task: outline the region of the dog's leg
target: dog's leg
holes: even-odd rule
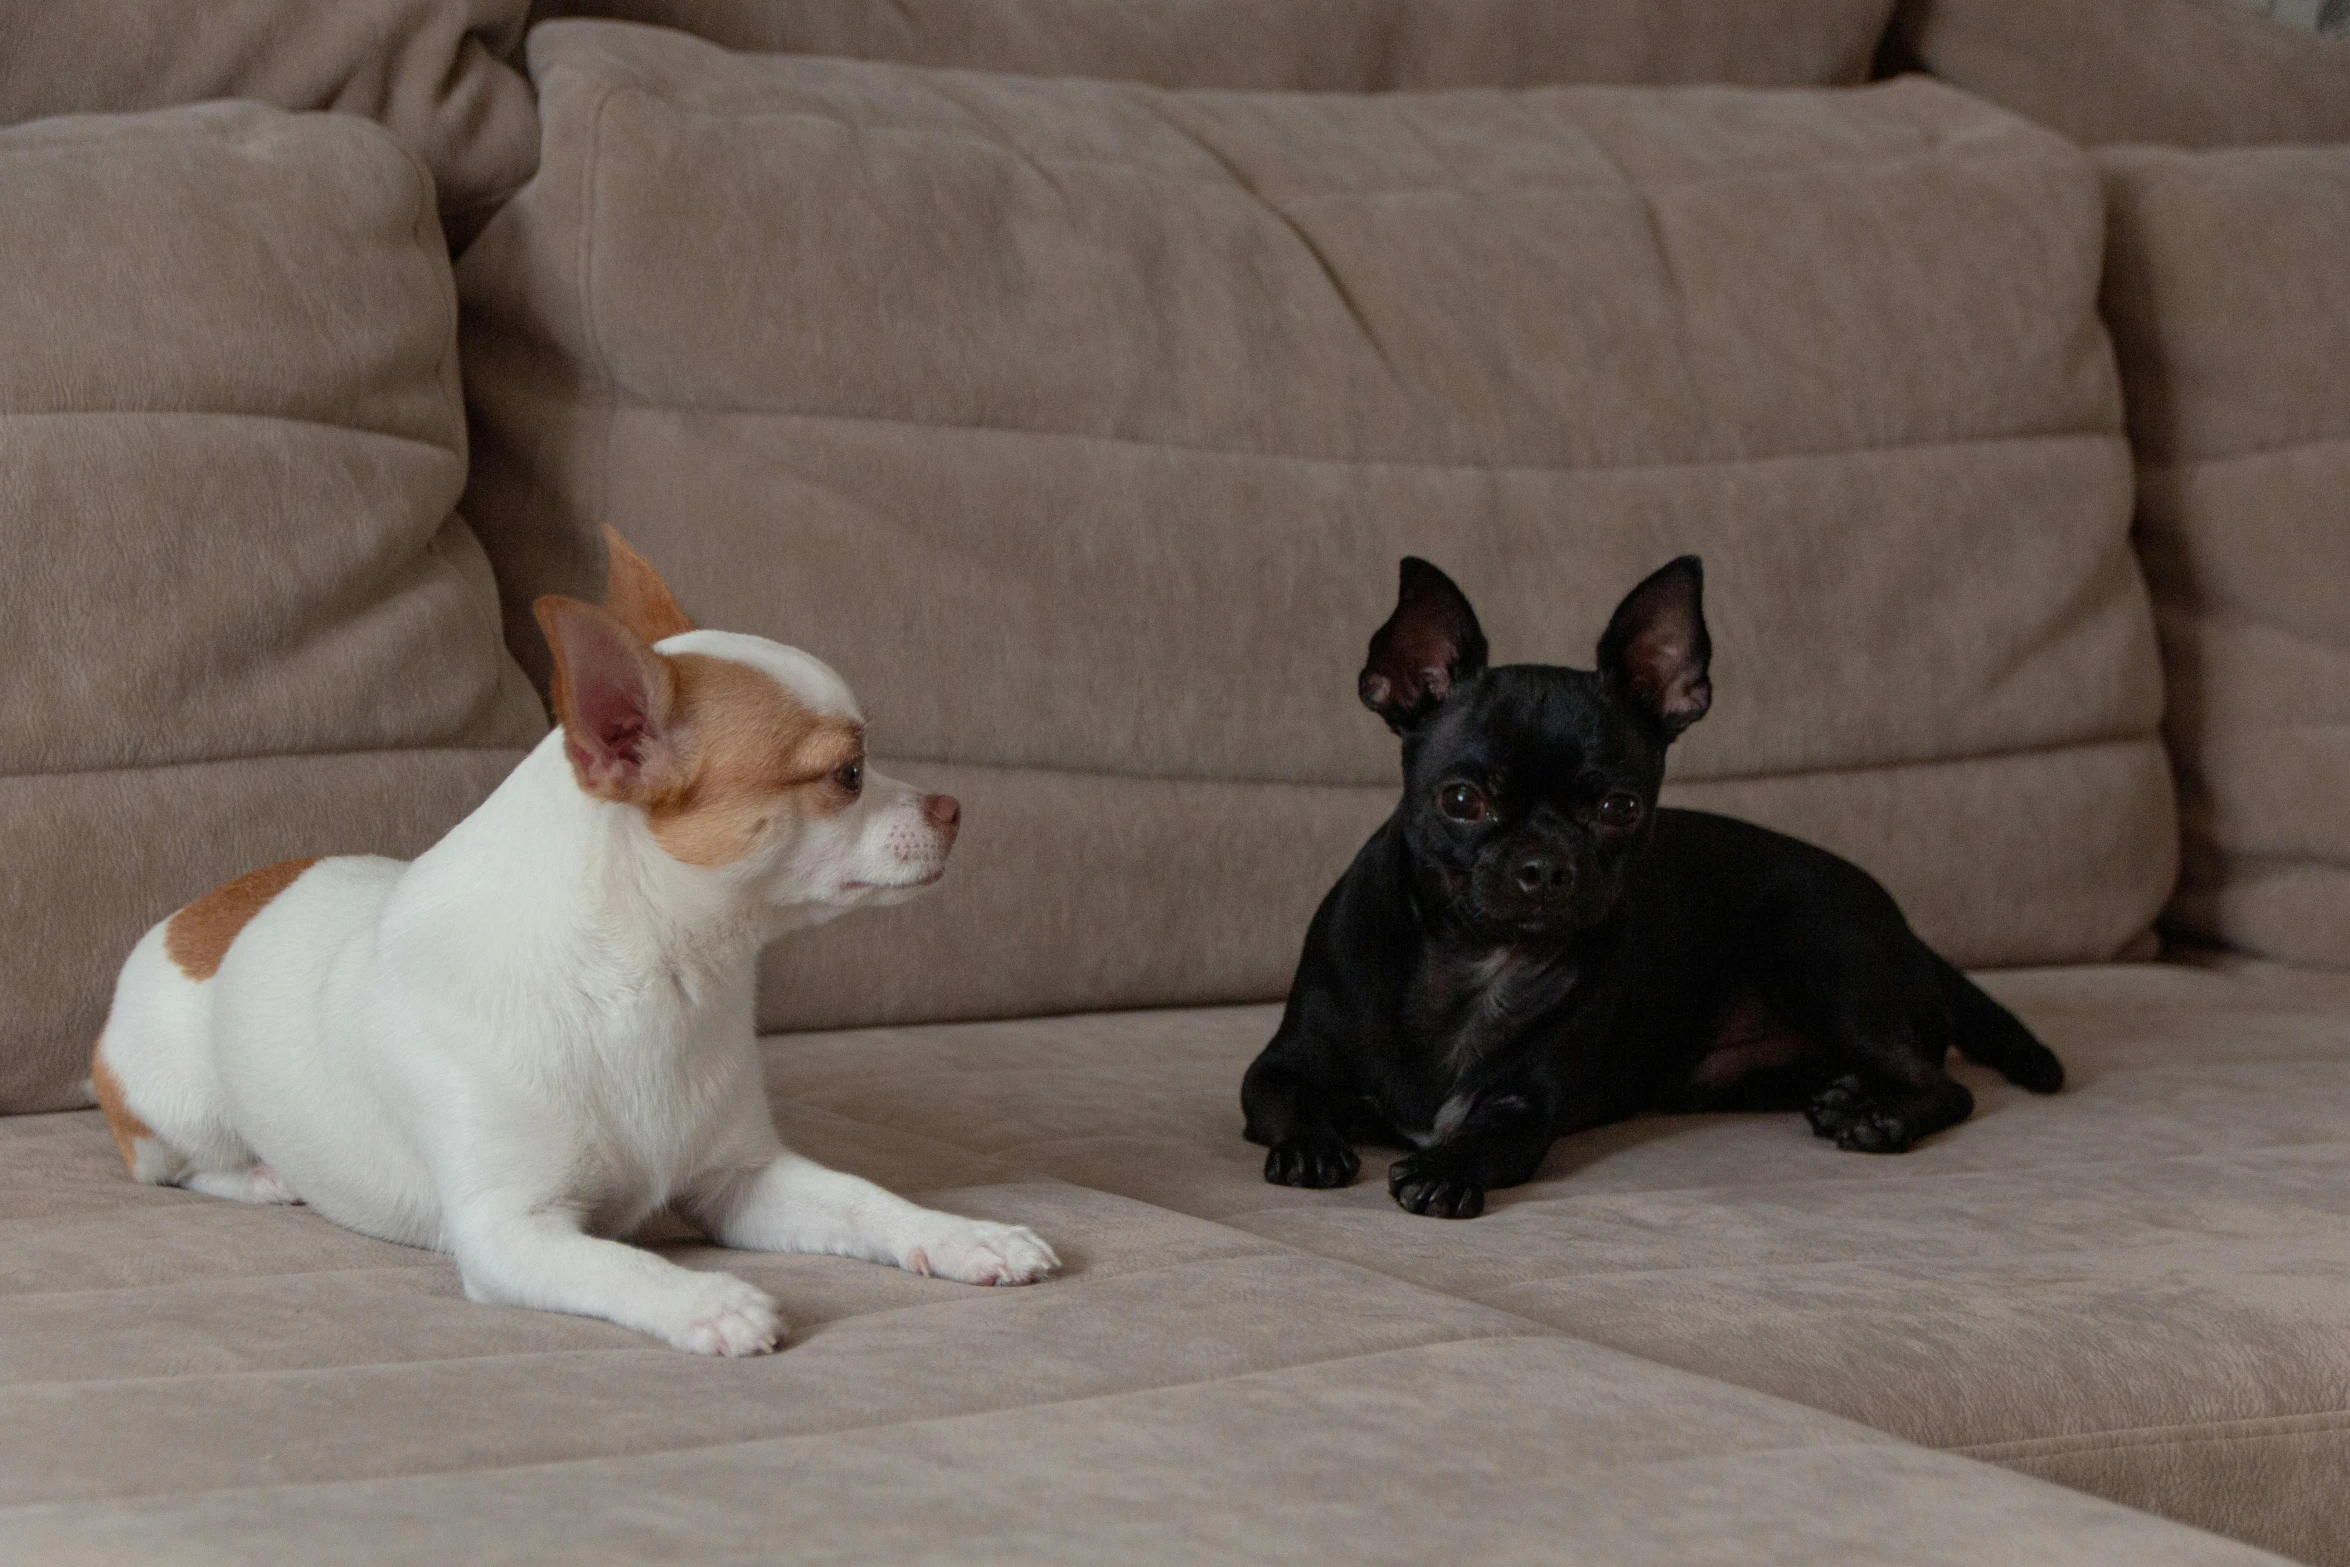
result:
[[[1246,1138],[1269,1148],[1263,1171],[1267,1182],[1305,1188],[1329,1188],[1350,1185],[1360,1170],[1359,1156],[1339,1128],[1318,1077],[1301,1058],[1305,1053],[1278,1035],[1245,1075],[1242,1090]]]
[[[1443,1141],[1399,1160],[1389,1168],[1389,1194],[1407,1211],[1443,1218],[1473,1218],[1483,1211],[1488,1190],[1522,1184],[1533,1177],[1557,1134],[1552,1112],[1530,1094],[1505,1091],[1481,1094],[1459,1127]]]
[[[890,1264],[919,1273],[978,1284],[1016,1285],[1037,1281],[1060,1266],[1053,1249],[1027,1228],[971,1219],[923,1208],[870,1182],[785,1151],[763,1166],[733,1169],[713,1176],[687,1192],[682,1206],[718,1243],[736,1249],[831,1254]]]
[[[685,1269],[639,1248],[585,1234],[574,1216],[535,1210],[531,1203],[475,1200],[473,1212],[453,1216],[452,1240],[466,1295],[471,1300],[600,1318],[662,1339],[677,1348],[698,1354],[739,1356],[774,1350],[785,1329],[773,1299],[732,1275]]]
[[[1830,939],[1815,942],[1782,972],[1781,999],[1799,1029],[1826,1047],[1833,1076],[1804,1112],[1815,1133],[1849,1151],[1903,1153],[1924,1138],[1965,1120],[1975,1107],[1971,1092],[1944,1070],[1951,1037],[1951,1016],[1922,948],[1885,950],[1877,944]]]

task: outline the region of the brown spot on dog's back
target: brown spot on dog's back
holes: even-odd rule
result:
[[[217,973],[232,943],[248,922],[317,861],[315,857],[279,862],[248,873],[213,890],[173,915],[165,928],[164,949],[167,956],[190,980],[207,980]]]
[[[685,784],[653,802],[647,810],[654,836],[668,854],[684,863],[713,868],[744,856],[776,812],[812,817],[846,808],[855,798],[830,781],[835,770],[863,755],[863,728],[856,720],[811,711],[767,673],[733,660],[695,654],[669,655],[677,680],[676,722],[690,737],[689,775]]]
[[[92,1086],[115,1143],[127,1167],[135,1177],[137,1173],[137,1142],[156,1136],[128,1107],[119,1081],[103,1058],[104,1038],[102,1034],[93,1053],[91,1068]]]

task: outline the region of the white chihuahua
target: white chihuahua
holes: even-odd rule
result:
[[[695,630],[654,570],[610,530],[606,607],[550,596],[535,606],[553,653],[556,727],[480,808],[414,863],[351,856],[274,865],[219,888],[147,932],[127,961],[93,1059],[92,1085],[134,1178],[249,1202],[304,1202],[354,1231],[453,1252],[470,1299],[606,1318],[699,1354],[749,1355],[773,1349],[784,1330],[773,1299],[735,1276],[686,1269],[612,1238],[672,1204],[729,1248],[845,1254],[971,1283],[1027,1284],[1059,1266],[1053,1251],[1029,1230],[930,1211],[784,1150],[771,1122],[754,1041],[754,958],[770,938],[853,907],[900,901],[942,876],[960,817],[957,803],[866,772],[860,711],[838,675],[808,654],[753,636]]]

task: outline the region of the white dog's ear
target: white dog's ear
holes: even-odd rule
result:
[[[643,805],[684,781],[683,756],[671,727],[676,705],[676,676],[667,661],[647,647],[641,637],[606,610],[568,597],[549,595],[536,600],[533,608],[553,654],[552,707],[565,733],[567,755],[582,790],[599,798]]]
[[[602,529],[608,562],[604,608],[649,646],[671,636],[695,630],[695,623],[686,615],[655,568],[609,525]]]

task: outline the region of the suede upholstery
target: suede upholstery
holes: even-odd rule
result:
[[[2350,1111],[2350,983],[2150,965],[1993,976],[1995,991],[2046,1037],[2072,1068],[2067,1092],[2041,1100],[1968,1067],[1977,1117],[1899,1158],[1848,1154],[1812,1137],[1796,1115],[1649,1118],[1563,1141],[1532,1185],[1493,1195],[1486,1217],[1459,1224],[1403,1214],[1384,1191],[1385,1154],[1368,1154],[1362,1180],[1341,1192],[1296,1191],[1262,1181],[1262,1151],[1238,1137],[1237,1080],[1277,1019],[1275,1008],[953,1027],[780,1041],[771,1059],[794,1103],[957,1143],[1036,1172],[1178,1210],[1672,1365],[1827,1410],[1916,1442],[1982,1457],[2319,1563],[2350,1563],[2350,1500],[2334,1482],[2350,1459],[2350,1181],[2339,1131]]]
[[[1908,53],[1937,75],[2091,145],[2142,142],[2194,147],[2350,141],[2350,42],[2293,30],[2219,0],[1901,0],[1894,31]]]
[[[1886,875],[1928,936],[1967,962],[2099,959],[2132,943],[2170,889],[2174,844],[2150,612],[2126,539],[2127,458],[2109,349],[2094,314],[2101,212],[2093,168],[2065,143],[1927,82],[1821,95],[1579,89],[1387,96],[1211,94],[740,54],[650,29],[570,21],[531,34],[548,144],[540,173],[460,263],[477,452],[467,510],[486,517],[516,655],[544,666],[529,601],[601,582],[597,525],[611,522],[662,565],[693,614],[800,644],[839,667],[865,702],[880,754],[973,778],[972,856],[942,895],[829,939],[806,989],[769,988],[769,1027],[1278,995],[1306,912],[1352,853],[1396,771],[1394,741],[1351,697],[1364,643],[1391,606],[1398,555],[1429,554],[1463,581],[1503,657],[1584,664],[1616,596],[1665,556],[1695,548],[1708,558],[1719,702],[1675,755],[1684,794],[1820,837]],[[1276,813],[1223,818],[1210,853],[1162,815],[1180,788],[1285,790]],[[1180,855],[1142,922],[1103,917],[1141,853]],[[1000,949],[998,965],[905,965],[899,953]],[[1031,809],[999,789],[1088,804],[1084,810]],[[1038,974],[1039,989],[1007,995],[1005,964]]]
[[[218,106],[0,130],[0,604],[24,633],[0,671],[0,1110],[73,1106],[113,969],[139,928],[210,884],[283,855],[423,848],[542,733],[529,595],[598,585],[597,523],[628,530],[709,623],[776,633],[838,663],[866,700],[886,767],[964,798],[967,830],[937,894],[786,940],[764,960],[767,1026],[767,1072],[779,1129],[796,1149],[950,1209],[1036,1225],[1068,1267],[1035,1289],[979,1290],[835,1257],[721,1254],[663,1218],[644,1241],[773,1291],[793,1329],[779,1356],[701,1361],[601,1321],[469,1304],[448,1258],[351,1234],[298,1207],[250,1207],[132,1183],[95,1111],[0,1117],[0,1556],[25,1562],[1307,1560],[2350,1566],[2350,976],[2243,960],[2040,969],[1990,980],[2070,1065],[2068,1091],[2038,1100],[1970,1070],[1978,1116],[1900,1159],[1838,1153],[1791,1116],[1650,1118],[1571,1139],[1473,1224],[1399,1212],[1375,1151],[1348,1190],[1273,1188],[1239,1132],[1238,1079],[1275,1020],[1278,996],[1314,901],[1393,800],[1394,746],[1351,693],[1405,549],[1456,571],[1505,657],[1580,662],[1623,586],[1684,548],[1709,559],[1718,706],[1680,753],[1668,794],[1839,846],[1888,880],[1925,933],[1965,960],[2088,960],[2138,948],[2174,885],[2176,765],[2191,857],[2171,927],[2304,959],[2341,960],[2339,532],[2350,186],[2336,152],[2084,155],[2023,122],[1922,80],[1855,93],[1371,90],[1613,79],[1851,80],[1888,2],[1296,0],[594,0],[741,44],[916,61],[743,59],[655,30],[563,22],[535,38],[546,158],[464,265],[463,371],[479,441],[469,500],[455,305],[434,208],[492,197],[532,166],[517,79],[496,66],[523,0],[209,0],[203,26],[138,1],[0,6],[0,118],[231,91],[355,116]],[[2245,58],[2214,49],[2188,101],[2213,139],[2323,121],[2290,71],[2262,119],[2242,107]],[[2006,6],[1913,7],[1942,64],[1986,58],[1939,24]],[[2016,11],[2011,26],[2092,28],[2148,5]]]
[[[291,115],[253,105],[214,105],[126,117],[59,119],[0,131],[0,448],[0,527],[11,549],[0,592],[15,645],[0,669],[0,829],[10,870],[10,940],[0,944],[0,994],[7,996],[0,1107],[17,1111],[88,1102],[82,1083],[116,969],[142,929],[183,902],[256,864],[301,853],[420,850],[479,799],[545,726],[529,687],[500,646],[488,562],[454,509],[466,463],[451,284],[425,170],[379,129],[353,117]]]
[[[2138,545],[2157,594],[2169,700],[2166,727],[2178,771],[2186,849],[2184,876],[2168,922],[2191,937],[2296,961],[2350,969],[2350,627],[2341,592],[2350,575],[2350,238],[2350,147],[2184,152],[2134,148],[2106,155],[2110,237],[2106,304],[2127,386],[2139,485]]]
[[[64,114],[140,111],[215,99],[252,99],[293,110],[334,110],[381,122],[430,168],[453,229],[464,230],[527,178],[536,156],[536,122],[527,85],[505,58],[521,40],[529,0],[207,0],[165,4],[155,0],[0,0],[0,125]]]
[[[1239,1130],[1233,1087],[1271,1009],[1169,1012],[779,1037],[768,1055],[779,1125],[802,1150],[958,1210],[1035,1223],[1068,1260],[1066,1276],[1026,1290],[977,1290],[839,1258],[754,1256],[665,1241],[682,1262],[733,1270],[778,1294],[795,1334],[780,1356],[732,1364],[683,1357],[605,1323],[465,1303],[447,1259],[353,1236],[302,1210],[249,1208],[127,1182],[94,1112],[0,1123],[0,1529],[30,1558],[443,1561],[514,1552],[588,1562],[733,1556],[821,1560],[1420,1559],[1658,1563],[2248,1563],[2276,1558],[1923,1446],[1947,1448],[2338,1563],[2345,1428],[2342,1200],[2334,1136],[2350,1090],[2337,1039],[2343,994],[2147,966],[2012,977],[1998,988],[2076,1061],[2078,1088],[2053,1102],[1990,1088],[1979,1119],[1898,1160],[1839,1153],[1786,1117],[1654,1119],[1567,1142],[1538,1179],[1468,1225],[1404,1215],[1376,1184],[1314,1194],[1265,1186]]]
[[[836,56],[1033,75],[1103,77],[1165,86],[1362,92],[1398,88],[1486,87],[1599,82],[1830,85],[1864,80],[1894,0],[1409,0],[902,0],[896,4],[845,4],[835,0],[537,0],[533,18],[599,17],[681,29],[732,49]]]

